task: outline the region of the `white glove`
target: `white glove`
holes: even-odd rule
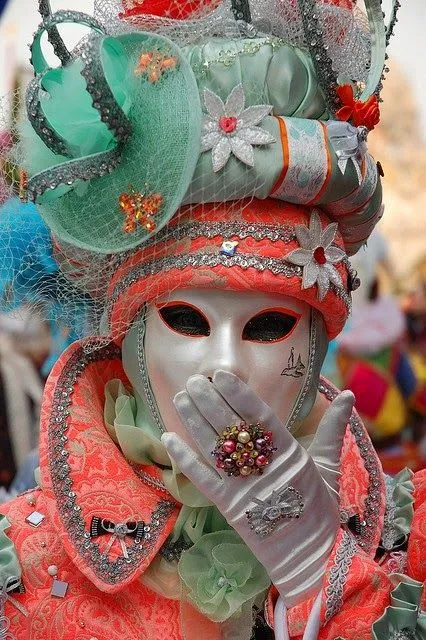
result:
[[[195,375],[188,380],[185,391],[178,393],[174,400],[176,408],[199,452],[195,451],[174,433],[163,434],[162,441],[180,469],[206,497],[210,499],[245,542],[265,568],[288,608],[316,594],[320,589],[327,562],[339,527],[338,486],[340,457],[343,439],[354,402],[354,395],[346,390],[335,399],[320,422],[314,441],[307,451],[297,442],[272,411],[249,387],[233,374],[220,370],[215,373],[212,384],[205,376]],[[261,475],[230,477],[215,467],[215,460],[212,454],[218,434],[231,425],[239,424],[242,420],[250,424],[262,423],[273,435],[273,444],[277,449],[272,460]],[[259,502],[271,499],[273,490],[286,498],[286,487],[291,487],[301,494],[304,506],[300,517],[275,517],[272,521],[260,518],[261,528],[257,531],[250,526],[253,522],[246,513],[257,507],[257,514],[265,515],[264,505],[258,506]],[[264,537],[263,524],[273,529]],[[269,509],[269,516],[278,513]]]

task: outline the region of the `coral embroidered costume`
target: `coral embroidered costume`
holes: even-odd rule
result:
[[[408,472],[386,483],[367,433],[352,409],[353,395],[338,393],[318,377],[328,342],[340,332],[350,310],[350,293],[358,285],[348,259],[366,240],[382,212],[379,172],[366,147],[367,133],[379,120],[377,97],[394,12],[386,34],[379,2],[367,2],[370,33],[347,2],[293,1],[279,5],[263,1],[189,6],[180,20],[148,7],[127,6],[119,19],[106,2],[98,2],[97,19],[69,11],[51,15],[48,2],[39,3],[43,19],[31,49],[36,76],[27,93],[28,126],[22,128],[20,148],[26,170],[20,187],[36,203],[54,236],[55,255],[69,283],[69,299],[93,299],[86,335],[63,354],[47,382],[42,413],[40,489],[2,507],[1,600],[10,634],[18,638],[194,638],[248,638],[274,632],[277,638],[421,638],[426,620],[419,608],[424,570],[420,552],[424,541],[424,476],[413,479]],[[70,54],[57,31],[61,22],[79,22],[94,31]],[[43,54],[42,34],[47,31],[62,66],[51,70]]]

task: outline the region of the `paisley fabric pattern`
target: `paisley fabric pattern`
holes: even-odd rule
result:
[[[155,534],[153,543],[145,557],[112,586],[92,569],[90,558],[81,553],[67,526],[52,467],[57,452],[52,445],[52,416],[56,415],[52,408],[60,401],[64,379],[69,382],[70,365],[76,355],[87,363],[78,373],[70,398],[65,446],[73,492],[87,531],[93,515],[102,516],[116,522],[132,519],[150,521],[159,503],[172,499],[159,483],[160,479],[154,467],[129,465],[105,429],[103,413],[105,400],[104,389],[107,381],[116,378],[128,385],[116,349],[109,358],[99,359],[99,350],[90,359],[77,343],[65,353],[55,367],[47,385],[42,420],[41,475],[42,488],[0,507],[10,523],[7,534],[14,544],[20,560],[25,593],[12,595],[29,612],[27,617],[10,601],[5,602],[5,614],[11,621],[10,631],[20,640],[196,640],[203,636],[212,640],[224,640],[219,627],[178,599],[169,599],[157,592],[142,578],[158,556],[158,551],[172,531],[179,509],[177,505]],[[344,526],[338,534],[325,576],[321,615],[323,624],[318,640],[334,640],[339,636],[347,640],[372,640],[372,624],[380,618],[388,605],[393,584],[386,570],[375,562],[373,557],[382,533],[385,496],[381,473],[364,428],[352,420],[346,436],[342,458],[341,507],[345,512],[367,518],[365,506],[372,492],[377,491],[369,543],[372,547],[367,555],[359,546],[363,536],[349,535]],[[424,551],[426,543],[426,472],[421,472],[414,480],[414,514],[407,555],[407,574],[419,581],[424,581],[426,574]],[[349,536],[359,542],[354,553],[342,556],[347,569],[336,593],[340,607],[325,625],[331,573],[342,554],[343,540]],[[301,640],[312,605],[312,600],[291,609],[288,618],[291,640]],[[56,566],[58,580],[69,583],[64,599],[51,595],[53,579],[47,570]],[[272,588],[267,601],[266,612],[269,624],[273,626],[273,606],[276,593]],[[25,519],[35,510],[46,516],[38,527],[31,526]],[[118,540],[110,552],[117,558],[122,551]],[[328,399],[330,388],[323,380],[321,389]]]

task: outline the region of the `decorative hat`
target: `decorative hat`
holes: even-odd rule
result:
[[[379,0],[368,0],[366,15],[349,0],[284,0],[278,4],[273,0],[193,0],[185,4],[159,0],[95,0],[95,18],[67,10],[51,15],[48,1],[40,0],[43,21],[32,45],[32,61],[36,75],[27,92],[28,123],[20,129],[21,140],[10,157],[22,165],[21,193],[36,202],[54,237],[55,256],[73,292],[94,299],[92,326],[106,326],[115,338],[127,329],[139,305],[178,286],[203,285],[274,291],[301,298],[322,311],[330,338],[340,331],[350,307],[350,291],[356,284],[347,258],[366,242],[383,210],[379,171],[366,146],[367,133],[379,122],[378,101],[387,41],[393,29],[397,1],[386,30]],[[67,49],[57,29],[64,22],[76,22],[92,29],[72,52]],[[49,68],[42,52],[41,35],[47,32],[62,66]]]
[[[253,201],[234,202],[231,212],[228,204],[199,206],[195,208],[184,208],[163,233],[158,233],[154,240],[145,245],[118,268],[111,281],[108,293],[108,318],[114,338],[124,334],[142,305],[177,288],[222,288],[238,291],[261,291],[290,296],[306,302],[321,312],[324,318],[327,332],[330,339],[340,333],[349,312],[351,303],[348,288],[350,273],[342,239],[335,223],[331,223],[324,213],[270,199]],[[287,224],[281,224],[284,216]]]

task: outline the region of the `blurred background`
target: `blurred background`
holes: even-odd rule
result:
[[[389,68],[382,95],[381,124],[369,137],[369,149],[383,167],[385,214],[369,243],[352,261],[361,279],[362,286],[354,295],[354,310],[343,333],[331,344],[323,373],[340,387],[353,389],[357,399],[357,407],[368,427],[386,472],[395,474],[405,465],[415,470],[426,467],[426,70],[423,41],[426,30],[426,3],[422,0],[412,0],[401,7],[395,36],[389,47]],[[8,495],[30,488],[37,459],[37,425],[43,386],[52,365],[62,350],[74,339],[73,326],[64,321],[54,295],[49,294],[41,300],[19,300],[19,310],[0,317],[0,488],[0,501]],[[13,92],[22,97],[31,74],[28,44],[39,23],[36,0],[0,0],[0,96]],[[55,277],[57,270],[47,241],[44,254],[41,250],[39,263],[28,277],[41,279],[45,293]],[[18,238],[13,248],[18,260],[28,248],[33,228],[39,237],[45,237],[45,230],[35,210],[28,205],[27,215],[30,222],[28,238]],[[0,120],[0,148],[10,144],[11,123],[16,116],[17,100],[11,108],[4,107]],[[67,8],[92,13],[93,0],[52,0],[52,9]],[[11,204],[2,200],[2,185],[0,181],[0,244],[3,220],[8,220],[7,229],[16,212]],[[66,42],[76,43],[81,32],[71,25],[64,25]],[[7,297],[7,278],[0,270],[0,292]],[[389,9],[389,0],[383,0],[384,11]]]

